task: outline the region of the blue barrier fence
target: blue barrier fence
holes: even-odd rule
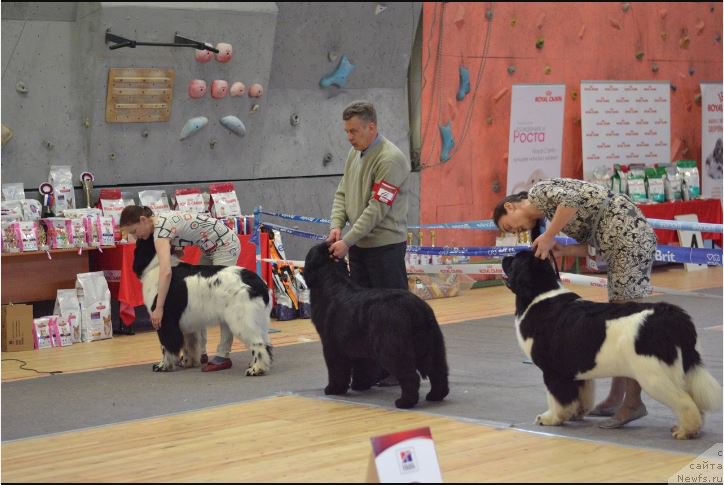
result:
[[[251,241],[257,245],[257,272],[261,275],[261,254],[258,235],[262,225],[272,229],[299,237],[321,241],[326,239],[326,235],[321,235],[262,221],[260,216],[265,215],[294,221],[323,224],[331,224],[329,219],[295,215],[269,211],[264,211],[260,206],[254,210],[254,233]],[[672,246],[657,246],[655,260],[660,262],[722,265],[722,249],[691,248]],[[407,252],[426,255],[459,256],[490,256],[497,257],[515,254],[522,249],[529,249],[529,246],[499,247],[439,247],[407,246]],[[654,229],[682,230],[722,233],[722,224],[697,223],[684,221],[672,221],[656,219],[647,219]],[[498,230],[492,220],[473,221],[407,226],[411,229],[457,229]],[[563,244],[580,244],[575,239],[556,236],[556,240]]]

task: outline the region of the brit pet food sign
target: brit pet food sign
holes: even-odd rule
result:
[[[425,427],[371,438],[373,451],[368,470],[367,483],[442,483],[442,478],[432,437],[429,427]]]
[[[581,106],[583,165],[584,180],[593,180],[593,171],[601,166],[612,170],[615,164],[623,164],[642,163],[650,167],[655,163],[667,163],[671,162],[670,145],[670,84],[666,82],[645,82],[581,81]]]
[[[702,152],[702,169],[701,173],[702,183],[702,197],[707,198],[717,198],[722,199],[722,140],[723,126],[722,115],[723,97],[722,82],[718,83],[701,83],[702,127],[702,138],[701,142]]]
[[[537,182],[543,179],[561,176],[562,143],[565,85],[535,85],[513,85],[512,91],[508,159],[507,194],[527,191]]]

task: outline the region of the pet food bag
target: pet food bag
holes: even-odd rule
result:
[[[33,329],[34,349],[38,350],[40,349],[53,347],[52,328],[55,324],[58,316],[52,315],[33,319]]]
[[[274,302],[273,311],[276,318],[281,321],[291,320],[297,318],[297,313],[298,311],[286,286],[283,280],[287,275],[279,271],[277,271],[271,274],[274,282]]]
[[[41,217],[42,210],[42,206],[40,202],[36,200],[32,199],[23,199],[20,201],[22,205],[23,219],[27,221],[38,221]]]
[[[49,323],[52,346],[55,347],[65,347],[73,344],[72,328],[66,322],[62,322],[57,318]]]
[[[207,212],[206,207],[207,207],[200,189],[196,188],[186,188],[182,189],[177,189],[175,193],[176,199],[176,210],[184,212],[204,213]]]
[[[71,166],[67,165],[54,165],[50,167],[49,181],[53,188],[53,202],[52,209],[55,214],[62,214],[66,209],[75,209],[75,193],[73,185],[73,180]]]
[[[33,221],[21,221],[12,223],[15,241],[20,252],[38,251],[41,250],[41,246],[39,236],[39,230],[37,222]]]
[[[103,216],[109,217],[113,218],[115,225],[119,225],[121,212],[122,212],[125,206],[120,189],[102,189],[99,196],[99,200]]]
[[[229,217],[241,216],[241,211],[237,196],[234,187],[234,183],[219,183],[209,185],[209,189],[211,201],[210,207],[212,216],[218,219]]]
[[[682,200],[682,189],[681,178],[676,167],[670,164],[661,164],[656,169],[662,173],[664,182],[665,196],[665,201],[678,201]]]
[[[21,200],[25,198],[24,187],[24,183],[7,183],[1,185],[2,195],[2,201],[10,201]]]
[[[2,216],[8,220],[15,221],[23,221],[24,217],[22,203],[20,200],[13,200],[11,201],[3,201],[1,206],[0,213]]]
[[[116,236],[116,225],[112,216],[101,216],[96,218],[97,233],[101,246],[111,246],[115,244]]]
[[[166,192],[162,190],[147,190],[145,191],[140,191],[138,195],[141,205],[149,207],[155,214],[163,212],[167,212],[171,210]]]
[[[83,218],[74,218],[70,220],[72,228],[72,232],[73,242],[74,246],[80,248],[85,248],[89,246],[88,236],[86,229],[86,225]]]
[[[46,230],[46,239],[48,246],[52,249],[66,249],[74,247],[73,230],[73,225],[70,219],[57,217],[53,218],[46,218],[41,220]]]
[[[14,226],[13,227],[14,222],[10,221],[2,220],[1,224],[2,232],[0,236],[2,240],[2,253],[16,253],[20,252],[19,244]]]
[[[77,275],[76,288],[81,311],[81,342],[86,342],[112,338],[111,301],[110,291],[103,272],[82,273]]]
[[[683,200],[689,200],[701,198],[701,187],[699,174],[696,162],[695,160],[680,160],[675,163],[682,180],[682,192]]]
[[[59,325],[65,325],[69,326],[72,342],[78,343],[81,342],[81,320],[82,316],[77,291],[76,289],[58,289],[53,313],[58,316]]]
[[[643,167],[637,167],[631,166],[627,178],[627,188],[629,197],[636,203],[646,202],[647,200],[645,181],[645,172]]]
[[[660,202],[665,202],[666,198],[665,193],[664,180],[660,172],[656,168],[650,167],[645,168],[646,180],[646,186],[648,199],[653,202],[662,203]]]

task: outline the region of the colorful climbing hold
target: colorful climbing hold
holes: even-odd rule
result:
[[[636,59],[638,60],[642,60],[644,56],[644,52],[642,51],[638,51],[635,55]]]
[[[544,45],[544,40],[543,38],[539,38],[536,40],[536,44],[535,44],[537,49],[542,49]]]
[[[611,26],[619,30],[621,29],[621,27],[620,23],[616,20],[612,18],[609,18],[609,22]]]
[[[571,99],[574,101],[576,101],[578,97],[578,92],[574,90],[572,91],[571,92]]]
[[[459,66],[459,87],[456,98],[458,101],[462,101],[465,97],[470,91],[470,86],[469,73],[467,68],[463,66]]]
[[[550,66],[548,65],[547,64],[544,68],[544,74],[548,75],[551,74],[552,70]]]
[[[320,80],[320,87],[327,88],[333,85],[335,85],[340,88],[344,88],[346,84],[348,77],[355,67],[355,65],[351,64],[346,55],[342,55],[340,62],[335,71]]]
[[[440,134],[442,139],[442,148],[440,156],[440,162],[447,162],[450,158],[450,153],[455,144],[453,137],[450,123],[448,122],[446,126],[439,125]]]
[[[659,71],[659,67],[657,63],[652,63],[651,68],[652,72],[657,72]]]
[[[516,71],[516,67],[514,65],[510,65],[509,67],[508,65],[507,71],[510,75],[514,74]]]
[[[631,8],[631,4],[627,2],[624,2],[622,5],[622,10],[625,12],[629,12],[627,11]]]
[[[244,137],[246,133],[245,127],[242,121],[237,117],[232,115],[228,115],[220,118],[220,124],[231,132],[240,137]]]
[[[189,119],[185,124],[181,132],[179,140],[183,140],[187,138],[196,133],[208,124],[208,117],[200,116]]]

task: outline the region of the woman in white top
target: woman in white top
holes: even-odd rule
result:
[[[212,265],[231,266],[236,265],[240,252],[240,242],[236,234],[222,222],[205,214],[171,211],[154,214],[152,210],[145,206],[127,206],[121,214],[120,227],[125,228],[130,235],[144,240],[153,237],[160,268],[156,306],[151,315],[151,322],[155,330],[160,327],[171,278],[171,247],[182,248],[189,246],[196,246],[203,250],[199,265]],[[207,363],[206,350],[207,335],[205,328],[201,333],[200,338],[201,342],[203,371],[213,371],[227,369],[233,365],[229,356],[234,336],[223,321],[220,325],[221,337],[215,357]]]

